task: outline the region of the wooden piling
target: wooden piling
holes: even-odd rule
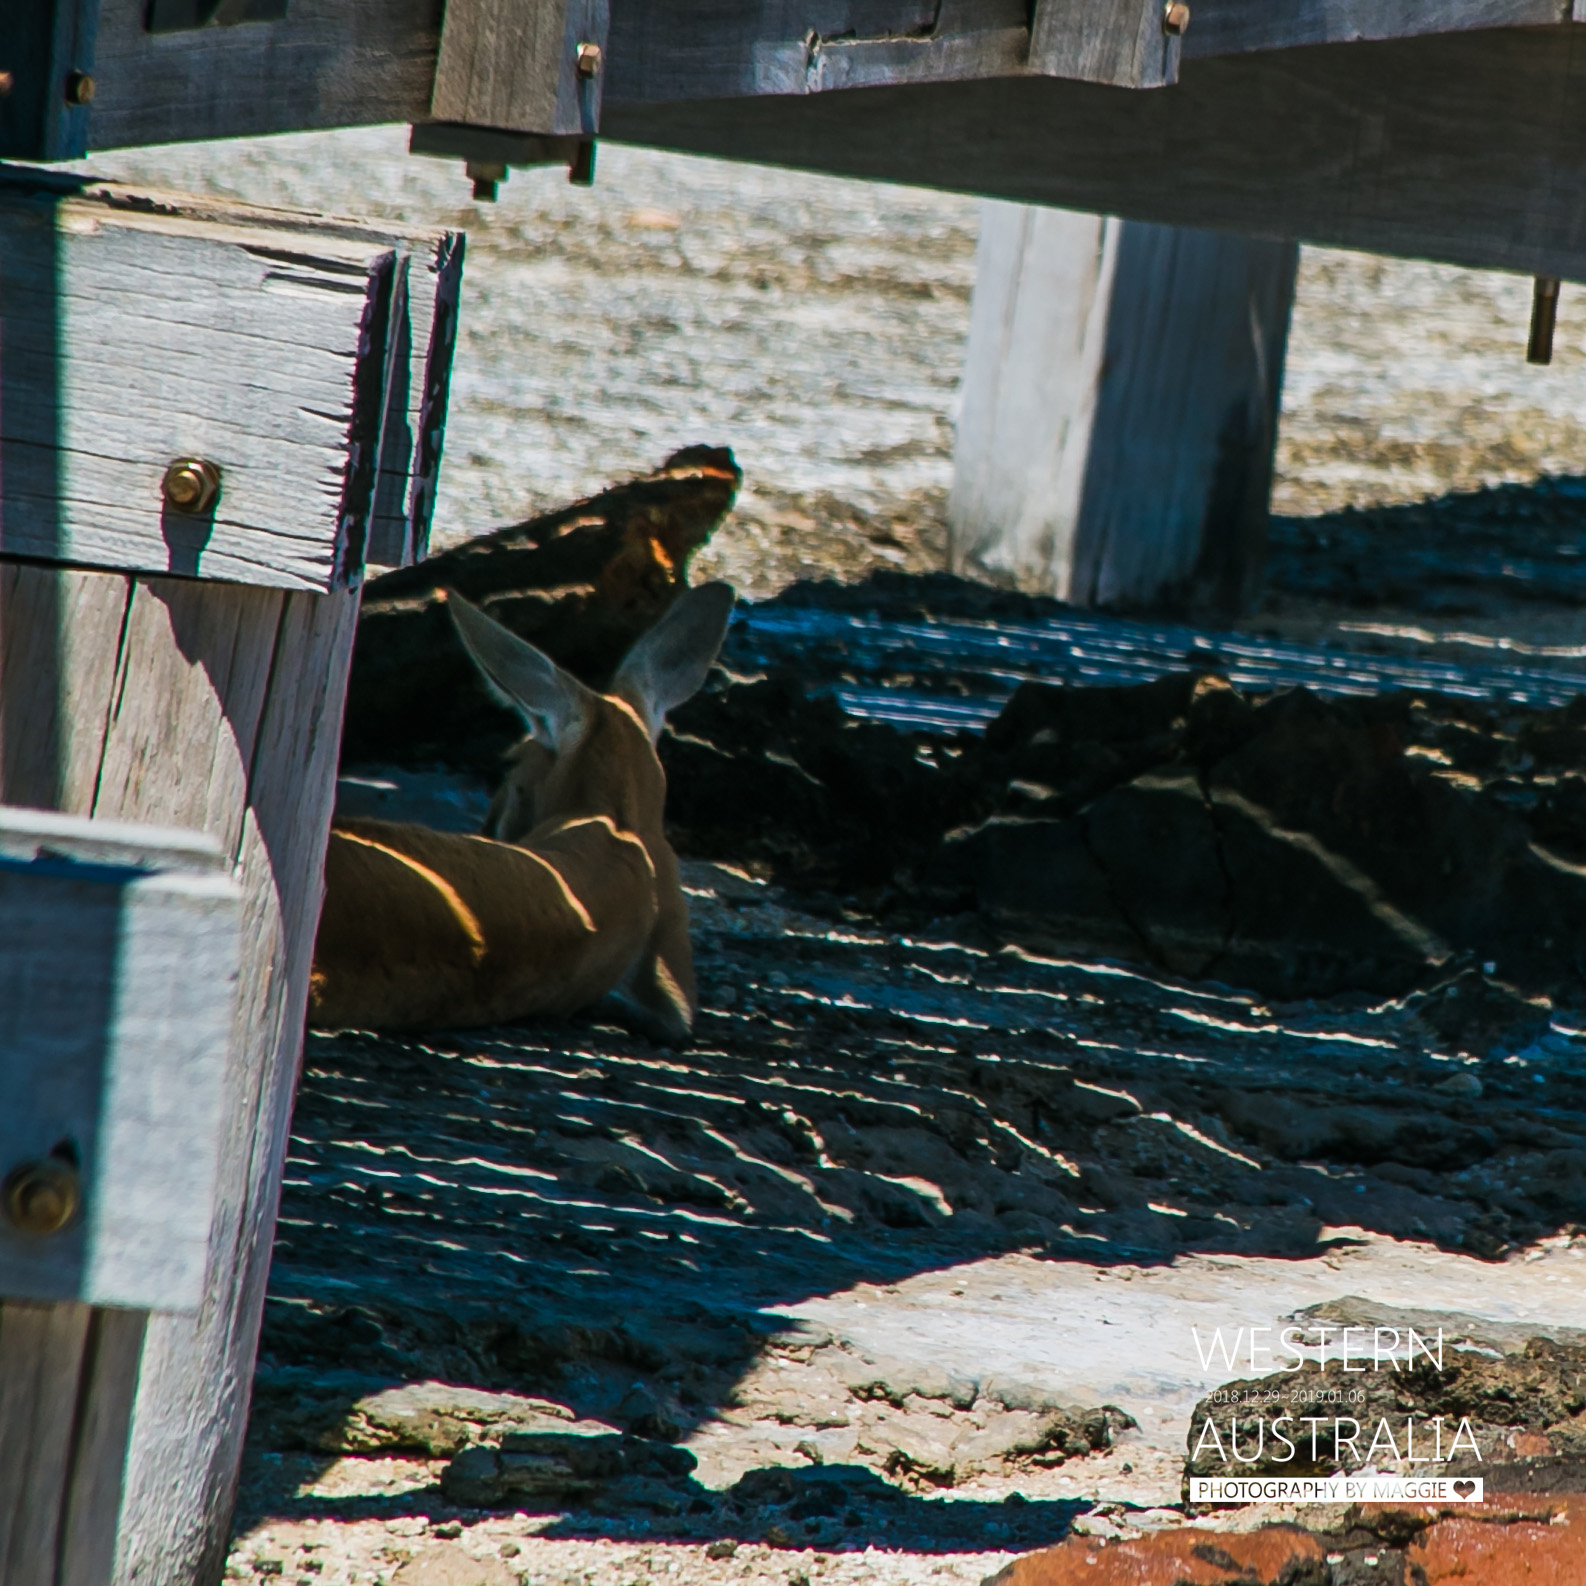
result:
[[[364,549],[382,511],[394,519],[387,541],[420,549],[438,463],[456,283],[447,241],[329,226],[244,209],[103,191],[47,191],[21,177],[10,192],[0,180],[0,225],[31,241],[27,295],[0,298],[0,539],[26,551],[29,561],[0,560],[0,803],[200,830],[228,855],[242,894],[242,957],[225,1091],[218,1189],[201,1307],[139,1311],[0,1300],[0,1586],[206,1586],[220,1577],[226,1552],[297,1069]],[[159,495],[167,451],[212,458],[223,481],[218,505],[175,578],[173,506]],[[237,325],[275,344],[261,379],[233,392],[221,356],[201,371],[211,400],[195,412],[180,404],[193,347]],[[138,374],[159,406],[123,426],[83,413],[83,393],[97,393],[114,419],[114,357],[129,336],[144,343]],[[183,306],[207,302],[218,285],[242,294],[191,337],[181,335]],[[161,272],[97,268],[146,249],[194,279],[165,281],[158,301]],[[277,467],[287,521],[269,520],[249,482]],[[127,482],[100,512],[94,482],[107,466]],[[60,299],[75,270],[100,282],[98,294]],[[96,440],[94,470],[80,468],[70,438]],[[428,306],[395,323],[423,284]],[[21,344],[46,355],[7,358]],[[146,332],[164,314],[168,334]]]
[[[1295,245],[988,201],[984,209],[949,511],[951,564],[956,571],[1092,606],[1241,608],[1259,587],[1283,362],[1297,258]]]

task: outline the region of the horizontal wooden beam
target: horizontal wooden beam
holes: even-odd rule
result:
[[[1323,44],[1342,44],[1511,27],[1543,26],[1573,21],[1571,0],[1195,0],[1182,46],[1185,59]]]
[[[204,1297],[240,948],[241,894],[217,843],[196,833],[172,832],[0,807],[0,1095],[0,1297],[195,1312]]]
[[[370,551],[389,563],[422,553],[439,456],[461,252],[455,241],[435,234],[387,230],[13,171],[0,173],[0,250],[8,275],[0,303],[0,555],[326,591],[357,581]],[[193,501],[172,484],[173,468],[204,473]]]
[[[1563,25],[1257,53],[1183,63],[1177,87],[1146,95],[1051,79],[962,82],[830,94],[647,106],[607,99],[604,134],[620,141],[858,177],[910,183],[1177,225],[1269,236],[1586,281],[1586,29]]]
[[[443,0],[292,0],[281,21],[151,35],[146,28],[147,0],[102,0],[93,70],[96,87],[88,134],[90,148],[108,148],[377,123],[419,121],[429,116]]]
[[[633,105],[1044,75],[1146,87],[1173,81],[1178,61],[1311,45],[1557,24],[1574,19],[1573,0],[1194,0],[1182,35],[1164,29],[1166,6],[1155,0],[913,0],[451,0],[443,48],[443,0],[294,0],[276,21],[164,33],[148,31],[148,0],[99,0],[93,103],[80,114],[90,146],[100,148],[382,122],[436,120],[545,135],[583,133],[588,106],[567,74],[572,36],[599,33],[607,5],[611,23],[593,96]],[[63,157],[7,140],[6,107],[0,103],[0,156]],[[60,6],[92,6],[94,0],[56,0]]]

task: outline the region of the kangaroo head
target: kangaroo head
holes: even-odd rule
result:
[[[485,835],[516,843],[545,820],[562,813],[607,813],[646,839],[659,835],[664,784],[655,750],[668,712],[693,695],[704,681],[724,636],[735,598],[730,585],[716,581],[686,591],[629,650],[604,695],[588,688],[535,647],[453,593],[447,602],[462,641],[492,693],[524,721],[528,735],[517,747],[485,825]]]

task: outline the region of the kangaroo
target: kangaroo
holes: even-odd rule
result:
[[[603,695],[582,684],[537,649],[453,593],[447,603],[462,642],[493,693],[523,718],[530,735],[517,749],[482,836],[470,836],[377,819],[339,819],[332,828],[326,862],[325,896],[314,955],[308,1017],[315,1026],[393,1031],[488,1025],[540,1013],[570,1014],[610,994],[625,1020],[658,1039],[682,1040],[691,1032],[696,1006],[687,913],[676,857],[664,834],[665,777],[655,749],[667,714],[701,686],[724,636],[734,597],[729,585],[711,582],[688,591],[632,646]]]

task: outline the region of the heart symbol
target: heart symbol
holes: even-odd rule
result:
[[[1471,1479],[1454,1480],[1452,1484],[1455,1493],[1461,1497],[1468,1497],[1475,1492],[1476,1483]]]

